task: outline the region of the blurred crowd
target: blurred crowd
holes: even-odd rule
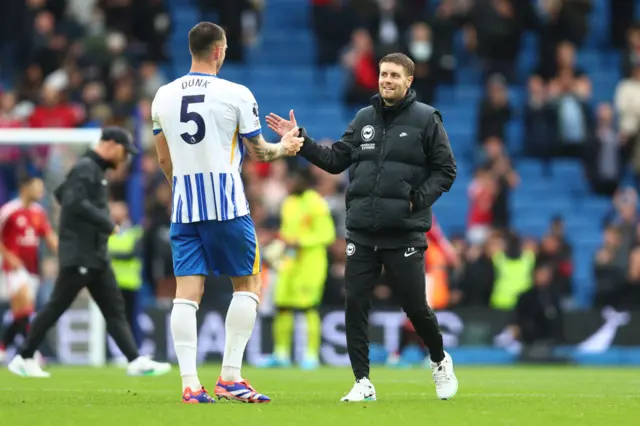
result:
[[[594,270],[597,280],[596,304],[640,308],[640,255],[636,192],[618,187],[628,165],[640,182],[640,26],[633,23],[634,2],[611,1],[611,45],[623,51],[623,77],[610,104],[592,105],[589,71],[576,66],[576,51],[583,45],[588,29],[591,0],[441,0],[427,15],[428,0],[312,0],[311,24],[317,40],[318,66],[341,64],[352,76],[343,96],[346,106],[361,107],[377,89],[377,60],[390,51],[404,51],[417,63],[414,87],[421,101],[434,102],[437,86],[454,84],[459,59],[455,54],[455,36],[461,33],[464,46],[483,73],[487,92],[478,107],[476,173],[468,191],[470,203],[467,228],[450,237],[456,255],[430,261],[431,272],[443,269],[446,297],[439,297],[438,308],[457,306],[487,306],[508,311],[535,299],[561,310],[572,306],[572,248],[564,234],[563,218],[556,218],[541,241],[524,241],[510,230],[509,193],[521,180],[512,165],[504,129],[514,113],[506,92],[511,85],[527,86],[528,93],[522,116],[525,126],[524,155],[545,159],[560,157],[582,158],[593,192],[615,198],[611,220],[606,224],[603,247],[596,255]],[[146,229],[142,240],[145,288],[160,303],[172,299],[174,282],[168,238],[171,191],[156,162],[149,117],[151,98],[167,78],[163,70],[171,61],[166,45],[171,29],[171,18],[164,0],[29,0],[2,2],[0,9],[0,128],[86,127],[121,125],[135,130],[143,154],[126,168],[112,171],[110,178],[114,200],[128,200],[126,183],[135,172],[145,188],[144,218],[136,218]],[[244,165],[244,180],[261,246],[278,236],[280,203],[288,193],[288,171],[306,164],[295,160],[264,164],[247,160]],[[243,63],[246,49],[260,39],[261,13],[269,0],[221,1],[197,0],[203,19],[213,16],[228,30],[227,61]],[[316,188],[330,203],[339,238],[330,249],[331,266],[324,304],[342,306],[345,251],[344,207],[345,175],[333,176],[312,167]],[[52,167],[50,147],[27,148],[16,145],[0,147],[0,199],[6,200],[14,194],[16,173],[26,168],[38,172]],[[526,30],[540,34],[538,66],[525,81],[520,81],[514,65]],[[377,306],[393,306],[393,295],[385,275],[374,289]],[[229,291],[230,286],[209,286],[205,297],[212,300]],[[66,150],[55,158],[68,158]],[[273,273],[266,267],[265,280]]]

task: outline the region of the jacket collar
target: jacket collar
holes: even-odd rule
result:
[[[106,170],[110,168],[115,168],[114,164],[106,160],[93,150],[89,150],[85,155],[87,157],[91,159],[99,166],[104,170]]]
[[[405,97],[392,106],[385,106],[380,94],[376,94],[370,98],[370,101],[376,110],[385,112],[388,111],[398,111],[403,110],[407,108],[413,104],[416,100],[416,94],[415,89],[409,88]]]

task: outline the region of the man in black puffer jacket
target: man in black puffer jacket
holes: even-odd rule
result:
[[[33,357],[35,352],[51,328],[72,304],[81,290],[87,288],[93,299],[100,309],[106,321],[107,330],[128,360],[127,375],[155,375],[167,373],[172,367],[167,363],[158,363],[140,355],[125,315],[124,302],[111,266],[107,248],[109,235],[119,232],[119,226],[111,221],[108,205],[108,182],[106,178],[107,169],[119,167],[126,162],[130,154],[137,153],[130,133],[120,127],[105,128],[97,145],[78,160],[54,194],[61,205],[59,233],[59,273],[49,300],[43,309],[39,311],[31,325],[30,331],[18,355],[9,363],[8,368],[14,374],[30,377],[48,377],[49,373],[43,371]]]
[[[305,139],[300,155],[329,173],[338,174],[349,168],[349,186],[346,199],[347,217],[346,310],[347,346],[356,381],[352,390],[342,401],[375,400],[375,390],[369,379],[369,358],[368,319],[372,290],[381,272],[382,265],[393,278],[395,292],[402,302],[403,308],[430,352],[432,370],[438,397],[445,400],[453,397],[458,389],[450,355],[444,352],[442,338],[436,318],[426,303],[424,253],[427,245],[425,235],[431,226],[431,207],[440,196],[451,188],[456,176],[456,164],[439,112],[433,107],[416,101],[416,94],[410,86],[413,80],[414,64],[406,55],[396,53],[385,56],[380,63],[379,86],[380,93],[371,98],[372,105],[359,111],[339,141],[328,147],[317,145],[301,128],[301,134]],[[288,121],[271,113],[266,122],[276,133],[283,134],[297,124],[292,110]]]

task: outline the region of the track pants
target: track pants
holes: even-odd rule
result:
[[[99,307],[107,323],[107,330],[123,353],[130,362],[140,356],[126,317],[123,297],[117,285],[113,271],[110,266],[104,269],[91,269],[76,267],[63,268],[56,281],[49,301],[37,314],[31,325],[29,333],[20,353],[23,358],[32,358],[35,352],[46,336],[47,332],[51,329],[62,315],[71,305],[80,291],[86,287],[94,300]]]
[[[361,245],[348,241],[345,277],[346,295],[346,330],[348,354],[356,380],[369,377],[370,370],[369,359],[369,316],[373,287],[378,281],[383,266],[391,278],[392,291],[428,349],[432,360],[439,363],[444,357],[443,342],[436,316],[427,304],[424,259],[425,248],[377,249],[373,247]]]

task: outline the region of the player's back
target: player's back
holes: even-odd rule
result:
[[[167,140],[173,167],[174,207],[173,221],[187,223],[208,220],[228,220],[248,214],[249,210],[240,174],[244,153],[241,137],[253,137],[261,133],[256,101],[250,91],[245,87],[208,74],[190,73],[162,87],[157,93],[152,106],[155,134],[162,132]]]

